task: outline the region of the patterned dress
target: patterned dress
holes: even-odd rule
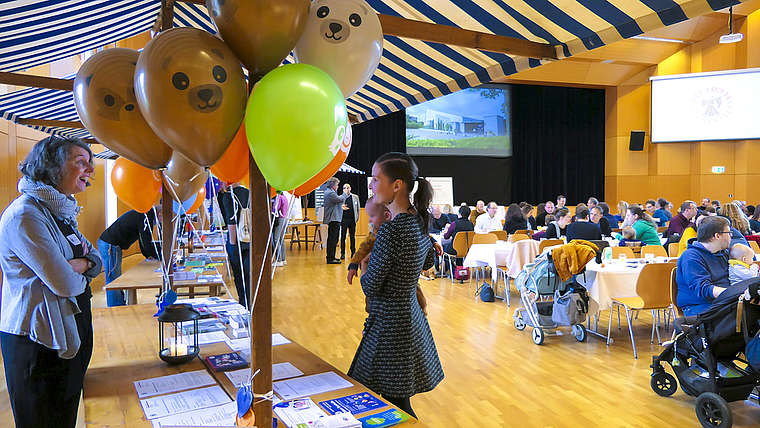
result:
[[[418,393],[430,391],[443,379],[444,375],[429,325],[417,301],[416,288],[422,268],[430,269],[434,261],[434,250],[428,236],[421,233],[417,216],[401,212],[392,220],[383,224],[378,232],[376,241],[371,253],[367,270],[361,278],[361,286],[369,302],[365,333],[349,370],[348,375],[380,394],[393,397],[410,397]]]

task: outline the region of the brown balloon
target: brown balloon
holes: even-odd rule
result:
[[[306,27],[310,6],[310,0],[206,0],[207,8],[220,35],[238,56],[251,75],[260,77],[279,66],[296,45]]]
[[[163,173],[163,181],[169,189],[169,195],[174,199],[181,203],[189,199],[205,185],[208,175],[204,168],[194,163],[180,153],[175,152],[172,157]]]
[[[246,82],[240,62],[231,49],[219,39],[204,31],[193,28],[174,28],[159,34],[146,45],[137,63],[135,75],[135,88],[137,101],[146,119],[155,132],[168,144],[196,164],[204,166],[214,165],[223,155],[239,129],[244,116],[247,98]]]
[[[172,150],[153,130],[147,123],[136,102],[134,84],[135,69],[139,55],[139,51],[123,48],[110,48],[94,54],[80,68],[74,81],[74,101],[80,119],[90,133],[103,145],[118,154],[146,168],[157,169],[165,166],[171,157]]]

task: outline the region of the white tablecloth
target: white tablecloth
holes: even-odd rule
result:
[[[464,267],[476,267],[487,266],[491,267],[492,275],[493,279],[496,280],[496,266],[506,266],[508,276],[514,278],[522,269],[524,264],[531,262],[535,259],[538,254],[539,242],[531,239],[519,241],[515,243],[506,242],[494,244],[473,244],[470,248],[463,264]]]
[[[577,275],[576,280],[587,288],[589,295],[599,306],[599,310],[605,310],[610,308],[612,303],[612,298],[623,297],[636,297],[636,285],[639,275],[644,264],[638,263],[622,263],[615,261],[611,264],[607,264],[603,268],[593,260],[586,265],[585,281],[583,274]]]

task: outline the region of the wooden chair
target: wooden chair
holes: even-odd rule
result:
[[[473,240],[472,244],[492,244],[496,242],[498,237],[494,234],[488,233],[486,234],[475,234]]]
[[[622,247],[618,246],[616,247],[612,247],[612,257],[613,259],[617,259],[621,253],[625,254],[627,257],[632,259],[635,258],[634,253],[632,249],[628,247]]]
[[[624,306],[635,359],[637,359],[637,353],[633,334],[631,310],[651,310],[653,318],[653,323],[650,341],[652,344],[656,331],[659,343],[662,343],[657,328],[656,316],[654,311],[665,310],[669,309],[671,304],[671,295],[670,286],[672,273],[675,267],[675,263],[655,263],[645,265],[642,269],[636,284],[636,297],[613,298],[608,325],[607,347],[610,343],[610,334],[613,310],[616,305]]]
[[[450,277],[452,282],[454,282],[453,270],[455,266],[457,258],[465,258],[469,249],[473,242],[476,235],[474,231],[463,231],[456,234],[452,243],[452,247],[456,252],[456,256],[444,252],[444,259],[448,259]],[[452,264],[452,258],[454,258],[454,262]]]
[[[514,235],[509,235],[508,241],[511,242],[516,242],[522,240],[530,239],[530,237],[526,234],[512,234]]]
[[[543,253],[543,250],[547,247],[558,245],[563,245],[564,243],[565,242],[560,239],[546,239],[542,241],[541,241],[539,245],[539,254]]]
[[[615,233],[621,233],[622,231],[622,229],[620,228],[612,228],[612,232]]]
[[[760,246],[757,242],[753,240],[749,240],[748,242],[750,247],[756,253],[760,253]]]
[[[668,255],[671,257],[679,257],[679,243],[675,242],[677,243],[670,243],[668,247]]]
[[[678,306],[677,301],[678,287],[676,279],[676,272],[678,268],[674,267],[671,272],[670,283],[670,291],[671,303],[672,307],[675,312],[676,317],[683,317],[684,315],[682,309]]]
[[[645,257],[647,253],[648,254],[652,254],[656,257],[666,257],[668,256],[666,252],[664,247],[660,245],[648,245],[641,248],[641,257]]]
[[[506,241],[508,240],[508,234],[506,231],[502,230],[497,230],[495,231],[491,231],[488,233],[495,235],[497,238],[497,240]]]
[[[525,229],[527,230],[518,230],[513,233],[515,234],[522,234],[529,235],[529,230]]]
[[[657,227],[657,233],[660,234],[664,233],[669,228],[666,226],[659,226],[661,227]]]

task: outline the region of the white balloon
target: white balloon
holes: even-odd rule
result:
[[[313,65],[321,69],[333,78],[340,88],[345,98],[350,97],[368,82],[380,61],[383,49],[383,38],[382,27],[375,11],[363,0],[317,0],[312,3],[305,31],[293,51],[296,62]]]

